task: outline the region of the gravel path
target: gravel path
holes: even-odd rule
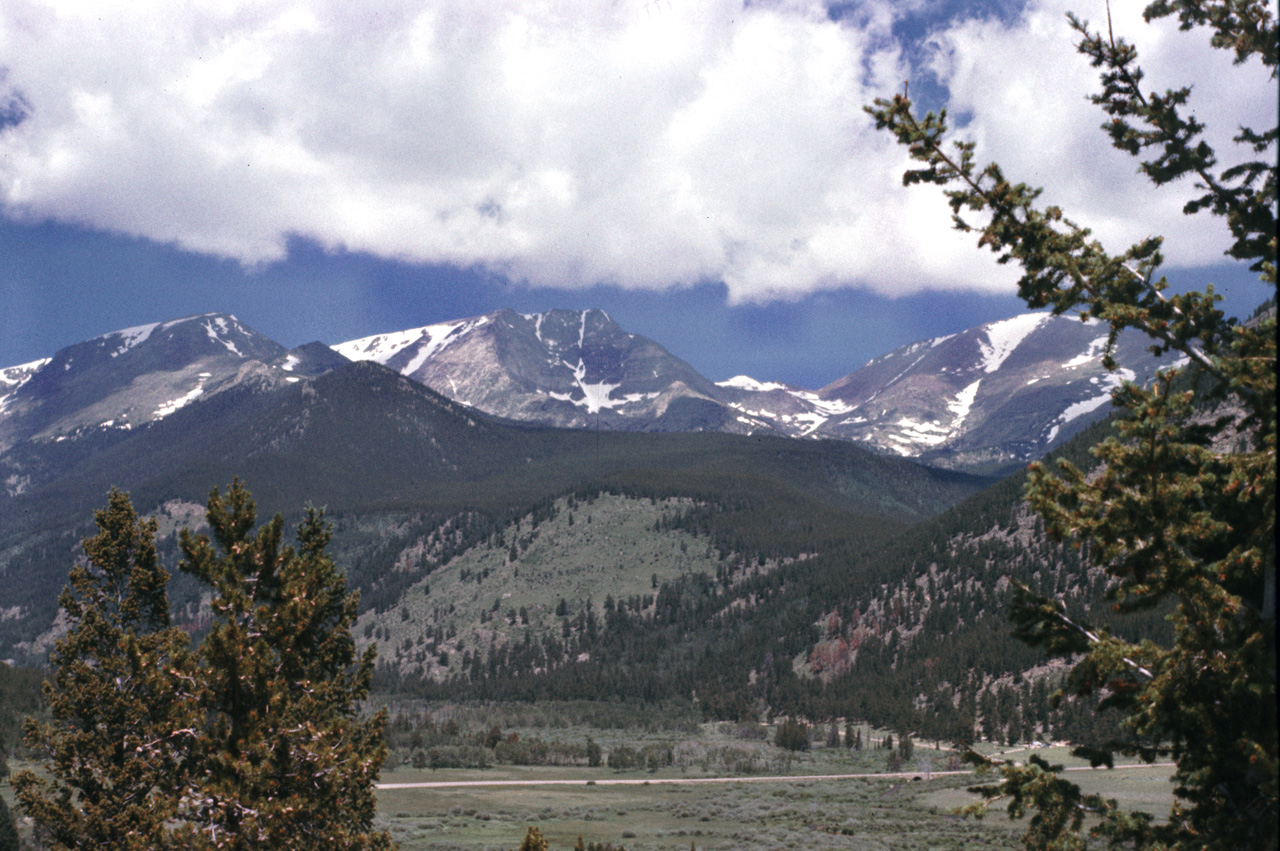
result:
[[[508,780],[434,781],[377,784],[379,790],[460,788],[471,787],[564,786],[596,785],[600,786],[738,783],[795,782],[865,779],[915,779],[924,780],[938,777],[974,774],[972,770],[951,771],[844,774],[693,778],[609,779],[576,780],[572,779]],[[1095,769],[1085,766],[1068,767],[1064,771],[1140,770],[1172,767],[1174,763],[1156,763],[1152,764],[1117,765],[1114,769]]]

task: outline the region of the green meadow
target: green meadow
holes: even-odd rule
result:
[[[382,783],[530,783],[525,785],[384,789],[379,792],[379,819],[405,851],[515,849],[530,826],[538,827],[554,849],[571,849],[578,838],[635,851],[666,849],[847,849],[853,851],[912,849],[1017,849],[1024,825],[1008,819],[999,803],[984,819],[958,817],[954,811],[979,799],[967,789],[982,780],[973,776],[940,773],[955,767],[951,752],[920,744],[903,777],[805,779],[814,775],[886,773],[886,751],[872,748],[858,752],[816,744],[809,752],[784,753],[767,739],[743,742],[729,725],[705,725],[696,736],[680,739],[659,731],[632,741],[635,747],[666,742],[687,757],[671,767],[619,771],[606,768],[497,766],[486,769],[430,770],[405,766],[383,772]],[[1131,808],[1166,813],[1172,797],[1168,769],[1148,768],[1070,772],[1069,777],[1088,791],[1101,793]],[[726,748],[738,765],[752,766],[752,773],[730,782],[705,783],[706,778],[725,776]],[[1080,766],[1062,747],[1036,751],[1051,762]],[[619,731],[596,730],[591,733],[609,749]],[[1012,749],[1006,758],[1026,759],[1026,750]],[[884,733],[862,728],[869,741]],[[785,774],[794,779],[764,779]]]

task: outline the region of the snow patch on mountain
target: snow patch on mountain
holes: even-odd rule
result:
[[[6,368],[0,369],[0,387],[10,392],[14,391],[30,380],[32,376],[51,361],[51,357],[38,360]]]
[[[488,323],[490,317],[484,316],[475,319],[442,323],[395,332],[375,335],[338,344],[330,348],[352,361],[370,360],[384,365],[394,356],[405,349],[416,346],[414,358],[399,371],[405,375],[410,375],[419,369],[434,355],[470,332]]]
[[[1046,440],[1049,444],[1055,439],[1061,427],[1083,416],[1090,414],[1112,401],[1112,393],[1125,382],[1132,382],[1137,376],[1131,369],[1121,368],[1115,372],[1109,373],[1102,377],[1090,379],[1090,383],[1096,385],[1103,391],[1099,394],[1071,404],[1062,412],[1048,430]]]
[[[573,371],[575,381],[584,394],[582,399],[573,399],[572,394],[548,393],[550,397],[559,401],[567,401],[579,407],[585,407],[588,413],[596,413],[603,408],[616,408],[628,403],[628,398],[611,399],[610,394],[621,384],[597,383],[585,383],[586,367],[581,357],[576,366],[566,361],[564,365]]]
[[[859,405],[852,405],[838,398],[828,399],[821,398],[815,391],[789,389],[789,394],[795,398],[810,406],[817,412],[829,417],[839,416],[854,411]]]
[[[609,384],[605,383],[591,384],[580,382],[580,386],[584,393],[584,403],[588,413],[596,413],[602,408],[616,408],[626,403],[624,399],[613,400],[609,398],[612,391],[621,385],[617,384]]]
[[[982,379],[978,379],[959,392],[954,400],[947,402],[947,408],[956,418],[952,428],[958,427],[967,417],[975,400],[978,389]]]
[[[246,356],[239,351],[234,342],[226,339],[220,334],[227,334],[227,328],[225,319],[221,317],[214,317],[205,321],[204,326],[207,335],[211,340],[222,345],[230,352],[241,358]],[[214,328],[216,323],[217,329]]]
[[[210,373],[199,373],[197,386],[185,394],[181,396],[163,403],[157,407],[153,414],[154,418],[159,419],[166,417],[189,404],[203,394],[206,380],[210,377]]]
[[[891,433],[886,436],[897,445],[893,446],[894,450],[905,456],[915,455],[914,449],[920,445],[931,446],[937,446],[946,441],[951,434],[951,429],[934,422],[917,421],[907,417],[902,417],[895,424],[903,430],[898,434]]]
[[[411,360],[402,370],[402,374],[411,375],[423,366],[432,356],[446,347],[471,329],[465,323],[446,328],[438,326],[431,326],[427,329],[428,333],[424,334],[424,341],[420,340],[417,352]]]
[[[16,397],[17,391],[30,380],[41,369],[50,362],[51,358],[45,358],[15,366],[0,369],[0,391],[4,391],[0,398],[0,416],[10,406]]]
[[[1087,365],[1100,358],[1108,340],[1108,336],[1101,336],[1091,341],[1088,347],[1085,351],[1068,361],[1061,364],[1062,367],[1069,369]]]
[[[745,375],[739,375],[723,381],[716,382],[716,386],[733,389],[737,389],[756,392],[767,392],[777,390],[787,390],[789,386],[776,382],[762,382]]]
[[[157,419],[163,418],[175,412],[193,401],[198,397],[203,394],[203,386],[198,386],[182,396],[164,403],[155,410],[154,415]]]
[[[372,361],[385,365],[386,361],[407,346],[411,345],[425,335],[429,338],[432,329],[440,326],[427,326],[395,332],[373,335],[330,346],[334,351],[353,361]]]
[[[821,399],[814,393],[807,391],[797,391],[792,394],[803,399],[813,405],[815,409],[829,417],[839,416],[856,410],[859,405],[851,405],[839,399]]]
[[[128,328],[106,335],[102,338],[108,340],[119,337],[118,348],[109,355],[113,358],[118,357],[147,340],[160,323],[152,323],[144,325]]]
[[[1050,318],[1051,314],[1045,313],[1033,313],[1020,315],[984,326],[986,341],[978,340],[982,361],[983,371],[989,374],[996,372],[1023,340]]]
[[[188,322],[209,318],[218,319],[222,319],[221,314],[211,313],[205,313],[176,319],[167,321],[159,324],[159,330],[163,331]],[[219,324],[225,328],[225,319]],[[232,314],[231,320],[239,322]]]
[[[737,402],[730,402],[728,406],[752,418],[767,420],[789,421],[789,416],[780,416],[775,412],[763,409],[754,409]],[[741,420],[741,416],[737,419]]]
[[[824,425],[831,418],[815,411],[806,413],[799,414],[789,417],[783,417],[784,421],[798,423],[802,426],[799,436],[804,437],[810,436],[815,431]]]

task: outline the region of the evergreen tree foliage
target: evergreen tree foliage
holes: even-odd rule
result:
[[[166,590],[168,575],[155,556],[155,520],[140,521],[126,495],[114,490],[96,518],[100,533],[83,541],[88,564],[73,566],[61,604],[70,628],[53,651],[54,681],[45,685],[53,721],[27,724],[26,744],[45,758],[51,782],[24,771],[13,780],[22,809],[57,849],[390,849],[390,837],[371,828],[374,811],[373,784],[386,751],[382,742],[383,714],[361,720],[357,706],[368,694],[373,667],[372,652],[357,661],[351,633],[358,602],[325,552],[330,532],[320,512],[310,509],[297,531],[297,548],[283,545],[283,523],[279,515],[255,533],[254,500],[237,480],[225,496],[212,492],[206,514],[215,539],[182,531],[183,570],[193,574],[211,594],[212,626],[198,648],[190,650],[186,634],[171,625]]]
[[[602,750],[600,745],[588,736],[586,749],[588,762],[589,767],[598,767],[603,763]]]
[[[958,229],[980,232],[980,243],[1023,267],[1019,293],[1030,305],[1107,321],[1113,345],[1119,331],[1135,327],[1151,337],[1153,352],[1181,351],[1190,366],[1166,371],[1148,388],[1125,385],[1113,397],[1121,411],[1114,434],[1096,448],[1096,472],[1066,461],[1034,467],[1026,493],[1054,538],[1076,542],[1109,577],[1108,596],[1122,617],[1168,610],[1170,639],[1134,641],[1070,615],[1051,589],[1018,586],[1013,613],[1016,636],[1076,661],[1063,691],[1070,700],[1101,695],[1100,710],[1116,710],[1124,720],[1112,742],[1078,751],[1096,764],[1112,764],[1115,753],[1175,761],[1176,803],[1164,822],[1085,794],[1037,756],[1026,766],[1003,765],[1004,782],[985,790],[990,797],[1007,796],[1012,816],[1035,810],[1026,839],[1029,848],[1075,849],[1086,847],[1086,817],[1102,817],[1092,832],[1132,848],[1269,849],[1277,848],[1277,724],[1275,694],[1275,319],[1238,325],[1216,309],[1213,288],[1166,297],[1159,237],[1147,238],[1118,255],[1109,253],[1056,207],[1037,206],[1039,191],[1009,180],[995,163],[978,170],[970,141],[943,147],[949,131],[945,112],[917,118],[905,93],[869,108],[880,127],[888,128],[924,167],[907,172],[903,182],[945,185]],[[1273,297],[1276,280],[1276,129],[1239,128],[1241,163],[1219,171],[1216,152],[1200,138],[1203,128],[1186,110],[1189,88],[1160,93],[1146,89],[1134,47],[1071,16],[1081,52],[1102,70],[1102,92],[1092,98],[1109,116],[1103,127],[1118,148],[1140,158],[1140,169],[1157,185],[1188,176],[1202,193],[1186,205],[1188,215],[1205,210],[1224,219],[1233,239],[1228,255],[1250,262]],[[1267,3],[1159,0],[1146,7],[1147,20],[1176,14],[1183,28],[1209,27],[1213,46],[1232,51],[1237,64],[1260,60],[1276,77],[1278,28]],[[986,217],[983,225],[966,220],[974,212]]]
[[[529,827],[524,838],[516,851],[548,851],[548,843],[539,830],[535,827]],[[581,837],[579,837],[579,842],[581,841]]]
[[[56,674],[44,687],[52,719],[44,725],[27,719],[25,744],[46,761],[50,781],[30,771],[18,772],[13,781],[20,806],[56,848],[154,849],[177,846],[170,824],[179,814],[190,775],[188,758],[196,739],[197,686],[186,634],[171,626],[166,589],[168,574],[156,559],[154,520],[140,520],[125,494],[112,490],[106,507],[94,515],[99,532],[82,543],[88,563],[74,565],[59,602],[70,629],[56,644],[51,659]]]
[[[331,532],[320,511],[310,507],[297,530],[297,548],[283,544],[283,519],[278,515],[254,533],[255,505],[247,490],[236,480],[224,496],[213,490],[206,515],[214,538],[182,531],[183,569],[211,589],[214,623],[199,652],[205,683],[200,708],[208,715],[196,751],[201,796],[195,821],[211,848],[390,849],[390,837],[370,829],[375,811],[373,785],[386,752],[382,740],[385,713],[361,720],[357,705],[368,696],[374,661],[372,650],[357,661],[352,629],[358,601],[326,552]]]
[[[810,747],[810,730],[807,724],[793,719],[783,720],[778,726],[775,735],[775,744],[779,747],[792,751],[807,751]]]
[[[42,685],[45,678],[43,671],[33,668],[11,666],[7,663],[0,663],[0,757],[7,756],[22,737],[23,719],[37,711],[42,704]],[[7,777],[9,772],[7,763],[0,760],[0,777]]]

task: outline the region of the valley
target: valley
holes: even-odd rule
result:
[[[736,847],[750,834],[776,847],[1016,847],[1016,825],[955,819],[972,778],[958,774],[958,746],[1013,747],[1036,740],[1087,743],[1115,734],[1115,718],[1080,700],[1051,701],[1066,671],[1012,638],[1006,616],[1014,582],[1066,602],[1066,612],[1141,637],[1165,634],[1162,608],[1119,621],[1110,613],[1105,576],[1072,549],[1052,542],[1024,503],[1022,461],[1043,453],[1088,465],[1090,449],[1111,431],[1104,402],[1116,375],[1097,376],[1097,338],[1038,313],[891,353],[818,393],[742,378],[716,385],[686,371],[658,345],[625,333],[601,312],[507,313],[338,345],[285,350],[226,316],[199,317],[110,334],[33,365],[6,370],[0,426],[8,489],[0,499],[0,574],[10,578],[0,609],[0,656],[40,666],[61,633],[56,596],[107,488],[125,488],[142,511],[155,515],[176,621],[197,637],[210,621],[207,594],[179,569],[178,530],[201,528],[208,489],[242,478],[260,505],[259,522],[277,511],[296,524],[304,505],[322,506],[334,532],[329,552],[361,599],[352,632],[359,650],[377,649],[373,704],[391,707],[380,821],[407,848],[514,846],[527,823],[541,825],[559,848],[577,837],[633,848]],[[526,779],[572,781],[582,788],[416,788],[393,784]],[[873,778],[702,786],[655,780],[875,774]],[[774,743],[785,718],[806,721],[814,747],[795,752]],[[935,743],[906,760],[905,770],[935,776],[923,786],[901,777],[903,737]],[[1157,363],[1124,350],[1126,378]],[[866,751],[843,746],[854,726],[868,738]]]
[[[495,764],[483,769],[415,768],[408,764],[384,773],[379,793],[383,822],[405,849],[512,847],[528,826],[536,826],[555,848],[571,848],[579,835],[590,841],[642,849],[687,848],[730,849],[749,842],[764,848],[826,847],[843,849],[1017,847],[1026,823],[1010,822],[999,812],[981,820],[957,817],[953,811],[978,799],[965,790],[979,781],[968,767],[956,767],[953,751],[920,741],[904,770],[892,772],[886,750],[871,746],[889,732],[858,727],[868,747],[862,751],[825,743],[825,730],[817,730],[811,750],[785,753],[771,743],[775,728],[758,728],[759,738],[750,738],[741,724],[706,723],[683,729],[630,729],[518,727],[503,730],[522,739],[600,742],[606,754],[618,746],[669,751],[675,755],[670,765],[629,768]],[[1171,802],[1168,765],[1094,771],[1059,746],[1033,751],[1068,766],[1072,780],[1144,811],[1160,813]],[[981,751],[1025,760],[1028,749],[978,745]],[[732,752],[737,769],[723,757]],[[445,711],[468,712],[461,705]]]

